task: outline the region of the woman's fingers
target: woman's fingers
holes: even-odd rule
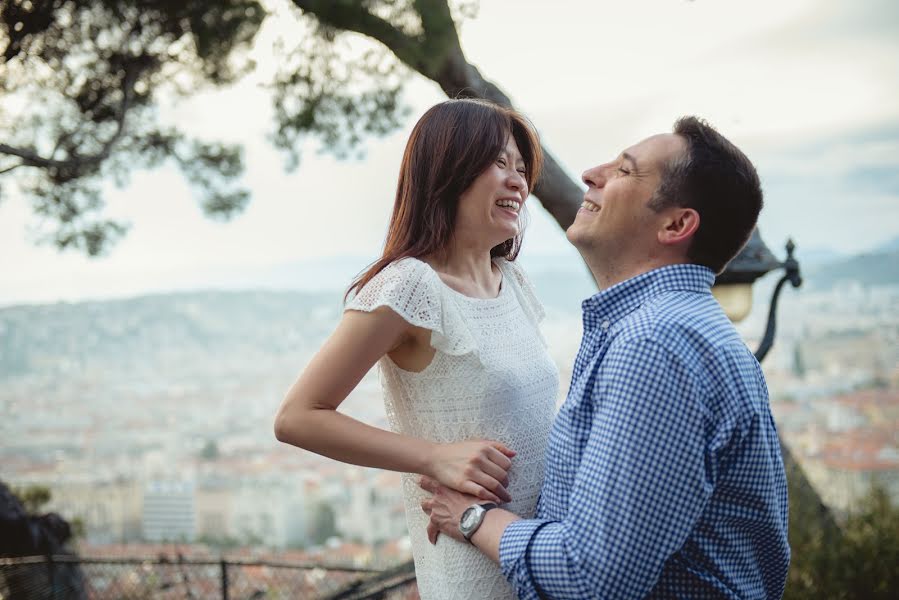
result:
[[[470,481],[479,487],[484,492],[473,495],[498,503],[503,503],[511,501],[511,497],[505,487],[496,479],[480,471],[476,471],[470,474]],[[489,498],[483,494],[489,494]]]
[[[508,472],[512,465],[511,457],[516,454],[502,443],[486,440],[470,440],[441,446],[439,452],[434,458],[435,476],[443,485],[487,501],[499,503],[509,502],[511,498],[506,488],[509,481]],[[426,489],[426,485],[421,486]]]
[[[507,469],[490,460],[482,460],[476,465],[472,467],[473,472],[478,469],[488,476],[496,481],[501,485],[504,486],[508,485],[508,476]]]
[[[487,446],[484,457],[490,462],[496,465],[505,471],[508,471],[512,465],[511,459],[504,453],[498,449],[492,446]]]
[[[496,449],[504,455],[509,458],[513,458],[517,453],[503,444],[499,442],[492,442],[492,447]]]
[[[473,481],[470,480],[463,483],[462,488],[460,491],[471,496],[474,496],[483,500],[501,504],[505,501],[489,490]]]

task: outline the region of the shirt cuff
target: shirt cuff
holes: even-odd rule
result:
[[[499,555],[502,572],[507,579],[514,584],[514,579],[517,566],[523,563],[525,552],[535,530],[543,524],[545,520],[530,519],[514,521],[506,527],[500,541]]]

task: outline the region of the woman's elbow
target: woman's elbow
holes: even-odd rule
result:
[[[303,441],[301,421],[297,414],[291,414],[282,407],[278,412],[274,421],[274,434],[276,439],[280,442],[289,444],[303,448],[302,439]]]

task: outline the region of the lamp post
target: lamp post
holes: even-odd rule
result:
[[[747,244],[718,277],[712,290],[728,317],[735,322],[740,321],[748,315],[752,306],[752,284],[759,278],[775,269],[784,269],[784,274],[775,286],[769,308],[768,319],[763,339],[755,353],[757,359],[760,363],[772,347],[776,329],[776,311],[780,293],[785,283],[789,281],[794,288],[800,287],[802,281],[798,262],[794,257],[795,244],[791,240],[786,243],[787,259],[782,262],[778,261],[762,240],[756,227]]]

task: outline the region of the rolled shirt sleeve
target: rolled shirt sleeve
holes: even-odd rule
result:
[[[641,598],[650,593],[668,558],[683,545],[711,497],[713,485],[705,466],[705,433],[706,415],[700,382],[676,354],[651,338],[615,341],[597,366],[591,392],[567,402],[592,402],[592,422],[565,516],[560,521],[526,520],[511,523],[502,536],[499,558],[503,572],[521,598],[539,598],[538,587],[547,598]],[[530,543],[529,561],[524,560]]]

